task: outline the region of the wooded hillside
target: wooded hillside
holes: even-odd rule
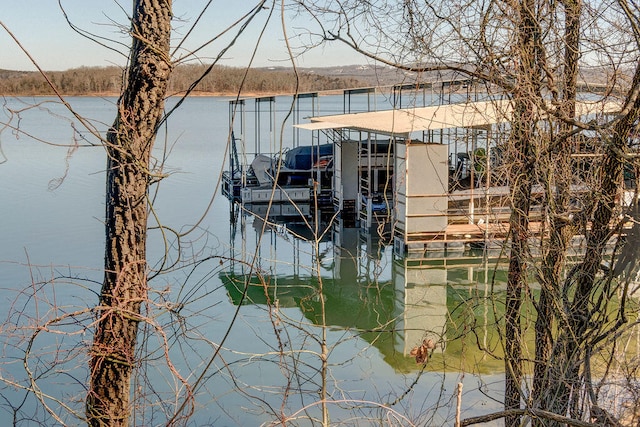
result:
[[[120,67],[113,66],[109,67],[84,67],[61,71],[47,72],[48,77],[63,95],[81,95],[118,94],[121,88],[122,71]],[[272,94],[291,93],[295,91],[295,76],[290,69],[270,69],[263,68],[249,70],[242,92]],[[43,95],[53,95],[54,92],[39,72],[31,72],[0,70],[0,95],[30,96]],[[245,70],[240,68],[217,66],[196,87],[194,93],[219,94],[234,94],[238,92]],[[299,92],[340,89],[364,86],[359,80],[351,77],[337,77],[308,72],[300,72]],[[205,72],[207,65],[183,65],[176,68],[169,83],[169,94],[182,93]]]

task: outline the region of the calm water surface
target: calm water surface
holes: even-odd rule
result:
[[[458,382],[465,384],[462,402],[463,417],[500,409],[501,363],[477,350],[477,341],[497,351],[490,286],[492,271],[477,253],[431,254],[428,260],[417,261],[394,257],[392,249],[365,231],[336,222],[315,242],[306,226],[289,222],[269,225],[229,205],[216,186],[223,166],[228,128],[228,98],[192,98],[172,115],[157,141],[155,157],[169,176],[152,193],[154,207],[148,248],[151,267],[164,269],[150,280],[152,301],[147,308],[151,321],[145,328],[140,345],[151,355],[135,384],[137,403],[147,408],[138,412],[135,425],[163,425],[187,393],[196,394],[195,413],[187,425],[259,425],[290,416],[293,424],[310,425],[320,418],[323,383],[331,422],[364,425],[395,422],[401,425],[452,425]],[[60,104],[40,99],[4,99],[2,122],[11,124],[0,133],[0,213],[0,294],[5,310],[1,329],[2,343],[0,420],[28,426],[42,419],[46,425],[83,423],[72,411],[82,414],[87,373],[86,350],[91,338],[91,316],[82,312],[96,303],[102,277],[105,150]],[[115,98],[72,98],[68,101],[102,133],[113,119]],[[426,337],[438,344],[424,370],[408,353]],[[35,395],[24,391],[35,386],[59,420],[43,411]],[[327,363],[324,367],[319,353],[323,336],[328,347]],[[342,97],[319,101],[333,108],[342,106]],[[291,143],[292,131],[284,130],[285,145]],[[36,323],[47,327],[34,335]],[[264,138],[280,134],[277,127]],[[189,231],[179,242],[175,235]],[[498,269],[498,284],[504,273]]]

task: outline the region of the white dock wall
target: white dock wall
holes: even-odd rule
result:
[[[358,143],[343,141],[334,147],[334,199],[340,211],[346,210],[348,206],[355,207],[358,194],[358,182],[359,178],[358,167]]]
[[[394,186],[396,195],[395,224],[396,229],[404,236],[405,243],[409,241],[412,234],[444,231],[447,225],[448,193],[448,148],[446,144],[406,143],[397,143],[394,160],[395,166]]]

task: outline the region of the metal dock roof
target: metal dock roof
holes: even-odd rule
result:
[[[298,128],[310,130],[336,129],[345,128],[375,133],[391,135],[407,135],[412,132],[451,128],[480,127],[498,123],[507,122],[511,119],[512,108],[510,99],[472,102],[434,106],[409,108],[314,117],[310,118],[311,123],[293,125]],[[620,110],[620,104],[611,102],[589,102],[583,101],[577,103],[576,107],[578,116],[597,113],[612,113]]]

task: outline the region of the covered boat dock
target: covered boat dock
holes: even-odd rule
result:
[[[229,170],[223,175],[223,191],[229,198],[242,204],[247,211],[268,214],[279,211],[284,216],[302,215],[311,218],[321,209],[348,222],[354,221],[363,227],[389,230],[397,252],[451,249],[464,249],[468,243],[501,244],[508,236],[508,221],[510,214],[508,177],[506,173],[504,148],[513,111],[511,101],[506,98],[489,99],[488,94],[472,94],[473,81],[439,82],[440,93],[422,94],[423,102],[437,105],[392,108],[376,111],[375,99],[376,88],[344,90],[342,114],[320,115],[318,93],[294,95],[293,132],[292,147],[283,148],[276,131],[275,97],[255,98],[253,153],[249,148],[244,115],[245,100],[230,101],[230,127],[232,138]],[[582,101],[576,104],[576,116],[597,116],[615,113],[620,108],[618,104]],[[537,233],[544,219],[541,211],[532,203],[532,232]],[[355,96],[367,97],[360,107],[367,111],[355,112],[350,103]],[[402,86],[393,92],[393,105],[402,106],[401,91],[411,89]],[[302,101],[310,104],[304,110],[310,113],[303,124],[300,115]],[[444,90],[456,90],[457,98],[445,94]],[[534,189],[534,197],[542,197],[542,189]],[[425,85],[417,90],[434,89],[434,84]],[[266,122],[269,126],[266,133],[260,129]],[[268,140],[268,150],[263,148],[263,140]]]
[[[353,207],[362,225],[370,226],[385,213],[385,219],[392,224],[394,245],[399,252],[459,248],[470,242],[502,242],[508,237],[509,189],[506,176],[501,165],[503,161],[500,146],[501,129],[509,124],[512,114],[511,102],[507,99],[499,99],[423,107],[312,117],[309,122],[295,127],[316,132],[332,132],[336,146],[333,188],[334,204],[338,212],[347,212]],[[577,116],[608,114],[618,111],[619,105],[585,102],[578,102]],[[379,181],[380,163],[372,153],[381,135],[391,141],[387,152],[385,182]],[[540,211],[537,218],[534,206],[532,232],[537,233],[543,219]],[[387,206],[387,210],[375,210],[375,203],[382,197]],[[360,145],[353,141],[363,141]]]

